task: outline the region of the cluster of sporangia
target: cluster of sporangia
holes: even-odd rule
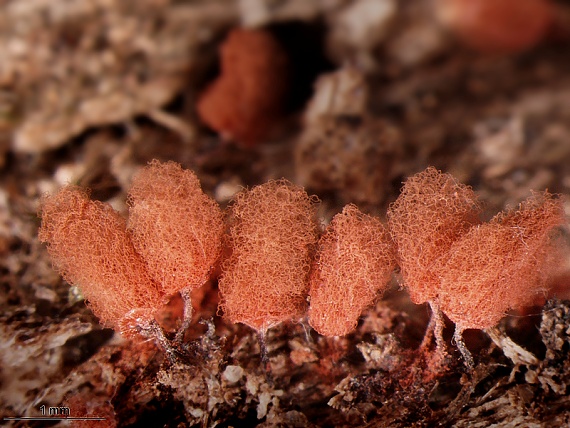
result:
[[[276,323],[303,317],[308,308],[308,322],[318,333],[329,336],[344,335],[354,330],[361,314],[389,284],[392,273],[399,264],[404,286],[415,303],[429,302],[440,321],[440,310],[456,323],[457,339],[465,328],[485,329],[496,324],[508,310],[528,304],[545,285],[546,275],[554,262],[551,232],[565,221],[562,201],[545,192],[534,194],[517,209],[503,212],[484,224],[480,219],[481,209],[473,190],[431,167],[407,180],[398,199],[389,207],[387,228],[377,218],[361,213],[355,205],[347,205],[322,232],[317,214],[318,200],[286,180],[272,181],[238,193],[225,216],[216,202],[204,194],[194,173],[173,162],[152,162],[135,176],[128,198],[129,214],[127,221],[107,204],[90,200],[87,191],[71,185],[42,200],[40,238],[46,245],[55,266],[69,283],[80,286],[91,308],[103,324],[127,333],[156,331],[155,313],[176,292],[185,298],[185,322],[181,330],[188,326],[191,310],[188,293],[208,281],[213,272],[219,272],[220,309],[229,321],[247,324],[262,334]]]

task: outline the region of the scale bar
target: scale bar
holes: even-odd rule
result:
[[[103,421],[107,418],[97,417],[6,417],[2,420],[7,421],[62,421],[66,420],[79,421]]]

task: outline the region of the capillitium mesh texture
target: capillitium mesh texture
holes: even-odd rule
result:
[[[393,243],[387,231],[379,219],[363,214],[355,205],[347,205],[342,212],[336,215],[319,241],[317,254],[310,277],[310,298],[309,323],[319,333],[328,336],[339,336],[347,334],[355,329],[362,311],[373,303],[377,295],[386,288],[392,272],[395,267],[395,251]]]
[[[73,186],[63,187],[56,195],[44,197],[41,206],[42,223],[39,233],[40,240],[47,243],[47,248],[55,267],[69,283],[80,287],[91,309],[104,325],[117,328],[119,321],[131,310],[138,309],[141,318],[150,318],[155,310],[161,305],[163,297],[156,284],[151,278],[141,257],[137,254],[126,230],[125,220],[107,204],[90,200],[87,191]]]
[[[224,229],[223,215],[217,203],[203,192],[198,179],[192,171],[182,169],[180,165],[174,162],[161,163],[154,160],[134,177],[128,200],[129,208],[128,228],[137,251],[146,262],[149,271],[153,278],[162,288],[165,295],[171,295],[185,288],[197,288],[204,284],[219,258],[221,251],[221,242]]]
[[[286,53],[269,31],[254,29],[236,29],[231,32],[221,47],[221,76],[207,89],[198,102],[197,109],[202,120],[215,130],[244,145],[249,146],[259,143],[266,135],[271,127],[280,115],[288,85],[288,61]]]
[[[300,315],[306,308],[306,298],[308,291],[308,277],[311,261],[318,235],[318,224],[316,220],[316,201],[308,196],[304,190],[284,180],[267,182],[250,190],[241,191],[236,197],[230,211],[230,231],[229,242],[231,249],[231,254],[223,264],[223,269],[219,284],[221,299],[220,307],[225,315],[230,321],[244,323],[257,330],[263,332],[273,325]]]
[[[479,223],[480,208],[476,196],[470,187],[459,183],[450,174],[444,174],[432,167],[409,178],[405,183],[397,200],[390,206],[387,214],[390,233],[397,246],[398,260],[405,285],[413,302],[419,304],[436,299],[439,286],[439,273],[437,269],[440,258],[445,257],[452,243],[468,231],[471,226]]]
[[[544,289],[550,271],[557,262],[551,256],[554,252],[552,246],[552,230],[565,222],[562,201],[545,192],[544,194],[536,194],[521,204],[518,210],[511,210],[498,214],[488,223],[476,226],[451,246],[448,259],[441,266],[441,284],[439,302],[442,311],[463,329],[470,328],[482,329],[494,326],[510,309],[517,309],[532,302],[538,292]]]

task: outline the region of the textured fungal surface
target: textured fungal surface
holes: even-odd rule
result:
[[[336,215],[319,241],[318,250],[310,279],[310,298],[309,323],[319,333],[328,336],[339,336],[347,334],[355,329],[362,311],[373,303],[378,294],[386,288],[395,264],[395,255],[392,241],[386,229],[378,219],[362,213],[355,205],[347,205],[342,212]]]
[[[286,54],[275,38],[269,32],[262,30],[238,29],[232,31],[221,47],[221,76],[208,87],[201,97],[197,107],[199,115],[205,123],[228,139],[236,141],[246,146],[251,146],[260,142],[266,137],[281,114],[288,84],[287,69],[288,62]]]
[[[163,296],[150,276],[142,259],[136,251],[126,230],[125,220],[110,205],[95,201],[91,201],[87,192],[77,187],[67,186],[54,195],[44,198],[41,211],[42,223],[38,238],[46,244],[54,266],[69,283],[79,287],[88,301],[88,305],[100,319],[103,325],[114,327],[131,311],[136,311],[140,320],[150,319],[154,311],[161,304]]]
[[[565,223],[562,201],[545,192],[544,194],[535,194],[520,205],[519,209],[500,213],[488,223],[476,226],[454,243],[449,250],[449,256],[440,267],[441,281],[439,300],[442,310],[450,319],[464,328],[477,328],[482,329],[494,326],[506,313],[509,309],[516,309],[531,304],[537,293],[545,290],[546,282],[552,270],[556,252],[551,240],[553,229]]]
[[[442,258],[445,258],[452,244],[468,231],[470,227],[478,223],[480,208],[475,194],[471,188],[458,182],[449,174],[445,174],[430,166],[425,170],[409,178],[405,183],[398,198],[390,207],[387,214],[390,232],[396,244],[398,259],[405,285],[413,302],[418,303],[434,300],[437,296],[440,281],[438,269]]]
[[[307,282],[312,256],[317,239],[316,205],[314,200],[302,189],[282,180],[268,182],[249,190],[245,190],[237,195],[231,207],[230,231],[229,242],[231,254],[223,264],[223,270],[219,283],[222,311],[229,320],[246,324],[262,332],[274,324],[300,316],[306,308]]]
[[[179,164],[172,162],[163,163],[153,161],[136,175],[129,193],[129,210],[128,229],[137,252],[142,256],[152,277],[162,288],[165,294],[170,295],[187,287],[194,288],[201,286],[208,278],[220,255],[222,235],[224,228],[222,213],[217,203],[206,195],[202,190],[198,179],[192,171],[182,169]]]

